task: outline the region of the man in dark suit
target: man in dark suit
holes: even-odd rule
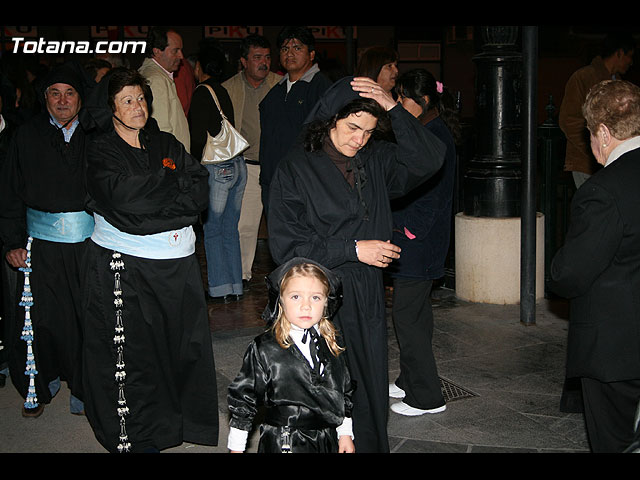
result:
[[[567,351],[567,377],[581,377],[586,424],[591,447],[594,452],[622,452],[632,443],[634,435],[634,419],[640,393],[640,88],[625,81],[604,81],[593,87],[586,98],[583,110],[591,136],[591,148],[598,162],[605,167],[595,174],[577,191],[572,202],[571,222],[564,246],[558,251],[551,265],[551,288],[557,293],[570,299],[570,320]]]

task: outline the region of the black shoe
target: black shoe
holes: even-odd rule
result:
[[[218,304],[227,304],[239,301],[243,298],[243,294],[230,294],[222,296],[217,296],[215,297],[208,294],[207,293],[207,297],[210,302]]]
[[[22,411],[22,416],[28,418],[36,418],[40,416],[43,412],[44,408],[44,404],[40,404],[36,407],[32,408],[26,408],[23,404]]]
[[[5,386],[6,382],[6,375],[2,374],[0,374],[0,388]]]
[[[250,280],[244,280],[242,281],[243,287],[243,289],[245,292],[250,290]]]
[[[227,304],[232,302],[231,295],[219,296],[215,296],[215,297],[208,294],[207,295],[208,299],[213,303],[220,304]]]

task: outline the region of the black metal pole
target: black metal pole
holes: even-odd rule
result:
[[[354,26],[344,26],[346,41],[345,39],[346,47],[346,65],[348,75],[353,75],[355,68],[355,61],[354,34]]]
[[[521,297],[520,306],[521,322],[526,325],[535,325],[536,263],[536,195],[535,188],[536,146],[537,70],[538,48],[538,27],[524,26],[523,33],[524,93],[523,138],[522,189],[521,229]]]

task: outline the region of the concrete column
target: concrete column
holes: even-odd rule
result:
[[[459,212],[455,218],[455,240],[456,294],[461,300],[478,303],[501,304],[518,304],[520,300],[521,217],[496,218],[469,216]],[[536,302],[544,297],[544,214],[536,213]]]

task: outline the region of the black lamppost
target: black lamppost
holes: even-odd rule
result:
[[[517,49],[518,27],[512,26],[489,26],[480,28],[484,43],[481,54],[476,55],[473,59],[477,66],[476,83],[476,104],[475,129],[477,136],[476,154],[469,164],[463,180],[464,196],[464,215],[478,217],[519,217],[521,212],[521,162],[522,128],[521,110],[522,98],[522,53]]]

